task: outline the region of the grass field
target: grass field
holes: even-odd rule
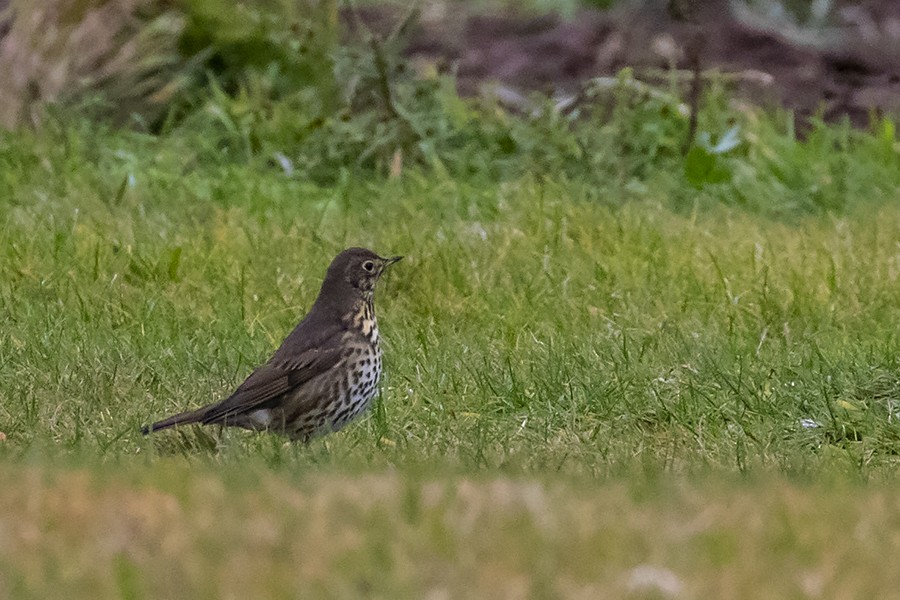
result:
[[[776,133],[766,120],[744,124],[744,152],[732,165],[731,186],[693,186],[669,167],[593,178],[547,174],[496,179],[413,169],[392,180],[347,171],[325,188],[291,177],[264,162],[214,158],[200,137],[151,137],[80,126],[38,134],[6,134],[0,143],[0,583],[0,598],[95,597],[728,598],[885,598],[898,596],[900,531],[900,243],[900,149],[892,131],[870,134],[825,127],[803,144]],[[387,369],[379,404],[366,419],[307,447],[251,432],[189,429],[142,438],[138,427],[155,418],[221,398],[267,357],[311,304],[331,257],[350,244],[408,257],[384,279],[376,297]]]

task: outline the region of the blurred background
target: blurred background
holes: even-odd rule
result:
[[[670,98],[672,109],[687,115],[700,100],[699,87],[713,83],[725,89],[732,108],[747,103],[789,110],[800,136],[811,120],[842,121],[864,128],[881,115],[900,112],[900,3],[893,0],[533,0],[425,1],[413,3],[341,2],[334,0],[167,0],[0,0],[0,126],[7,129],[39,127],[49,114],[73,115],[155,134],[178,129],[222,135],[215,146],[278,163],[289,173],[327,180],[339,165],[354,164],[390,171],[400,160],[429,162],[459,140],[470,103],[457,104],[457,98],[477,100],[510,113],[536,115],[546,108],[567,116],[603,108],[602,97],[627,79],[630,87],[649,97]],[[483,134],[502,150],[503,138],[484,133],[483,122],[477,136],[461,136],[477,146]]]
[[[843,1],[837,0],[483,0],[471,2],[432,0],[414,3],[359,2],[353,5],[335,0],[171,0],[163,2],[144,0],[0,0],[0,124],[7,128],[38,123],[47,104],[78,107],[135,127],[157,130],[167,121],[186,119],[212,87],[232,96],[242,87],[256,102],[317,89],[306,110],[311,115],[337,103],[360,78],[360,65],[342,64],[337,47],[360,42],[369,31],[392,44],[384,50],[406,58],[421,76],[452,71],[461,95],[493,94],[514,104],[519,96],[535,91],[556,95],[575,93],[585,81],[632,66],[642,75],[689,68],[691,36],[696,34],[702,68],[730,71],[742,93],[756,100],[774,101],[807,115],[820,111],[827,120],[847,116],[857,125],[865,125],[872,110],[900,110],[900,4],[894,0]]]

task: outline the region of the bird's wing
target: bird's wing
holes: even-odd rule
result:
[[[277,353],[270,362],[256,369],[235,391],[231,396],[220,402],[209,407],[202,420],[203,424],[221,423],[236,415],[246,413],[261,407],[268,401],[273,400],[335,366],[341,360],[341,347],[327,347],[325,348],[310,348],[288,359],[279,360]]]

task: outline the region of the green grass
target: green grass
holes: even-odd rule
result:
[[[574,170],[501,179],[412,170],[394,181],[346,170],[328,188],[289,178],[264,162],[218,156],[202,136],[144,136],[73,125],[40,134],[6,134],[0,141],[0,389],[0,507],[0,597],[47,597],[65,588],[69,597],[417,597],[667,597],[667,592],[637,584],[643,572],[659,583],[670,570],[686,598],[887,597],[896,582],[896,469],[900,460],[900,212],[896,141],[890,136],[821,128],[805,144],[788,139],[766,118],[744,123],[747,142],[731,164],[731,183],[695,188],[672,163],[623,166],[624,160],[648,160],[643,146],[596,172]],[[269,354],[311,304],[330,258],[350,244],[408,256],[384,279],[376,296],[387,368],[380,403],[368,418],[305,448],[265,434],[212,429],[139,436],[141,423],[223,397]]]

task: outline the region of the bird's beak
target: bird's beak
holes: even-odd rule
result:
[[[388,266],[399,261],[404,257],[402,256],[396,256],[385,259],[385,266]]]

